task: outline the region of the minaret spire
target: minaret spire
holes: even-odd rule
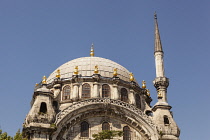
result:
[[[155,25],[155,50],[153,51],[158,52],[163,52],[161,41],[160,36],[158,25],[157,16],[156,11],[154,15]]]
[[[155,23],[155,37],[154,52],[155,57],[156,69],[156,77],[165,77],[164,70],[164,66],[163,57],[164,55],[161,42],[159,30],[158,25],[157,19],[157,15],[155,11],[154,17]]]
[[[158,27],[157,16],[156,11],[154,15],[155,25],[155,48],[154,53],[156,69],[156,77],[154,81],[153,82],[158,94],[158,103],[165,103],[163,104],[168,105],[167,100],[167,88],[169,84],[169,80],[166,76],[165,78],[164,67],[164,61],[163,59],[164,55],[162,46],[160,38],[160,35]]]

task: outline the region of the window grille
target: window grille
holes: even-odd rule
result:
[[[90,85],[86,83],[87,84],[83,84],[82,89],[82,98],[90,98],[90,94],[91,88],[90,90]]]
[[[124,126],[126,127],[123,127],[123,140],[131,140],[130,132],[130,128],[128,126]]]
[[[89,124],[88,123],[84,121],[84,122],[81,123],[81,137],[89,137]]]
[[[70,86],[65,86],[63,89],[63,100],[67,100],[71,98],[70,97],[71,90]]]
[[[121,101],[128,102],[128,93],[126,89],[124,88],[122,88],[121,91]]]
[[[103,85],[102,86],[102,95],[103,99],[105,97],[110,97],[110,89],[109,85],[105,84]]]
[[[102,130],[110,130],[110,126],[108,122],[104,122],[102,125]]]

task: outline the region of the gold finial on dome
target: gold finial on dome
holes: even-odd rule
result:
[[[113,76],[115,77],[119,74],[117,72],[117,68],[114,68],[113,72]]]
[[[95,65],[94,74],[98,74],[99,70],[98,72],[98,65]]]
[[[77,75],[78,75],[79,71],[78,70],[78,66],[75,66],[74,70],[74,74]]]
[[[94,55],[94,44],[92,43],[91,47],[90,56],[93,57]]]
[[[44,80],[42,80],[42,84],[47,84],[46,79],[46,75],[45,77],[44,75],[42,79]]]
[[[142,84],[142,88],[145,89],[146,87],[146,83],[143,79]]]
[[[35,86],[36,87],[40,84],[36,83]]]
[[[134,76],[132,72],[130,74],[130,81],[134,81]]]
[[[58,78],[60,78],[61,74],[60,76],[60,70],[59,69],[55,72],[57,73],[56,76]]]
[[[147,95],[150,96],[150,92],[148,88],[147,91]]]

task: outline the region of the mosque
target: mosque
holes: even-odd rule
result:
[[[167,88],[169,85],[169,80],[164,73],[164,64],[163,57],[164,55],[159,32],[156,13],[154,17],[155,25],[155,41],[154,54],[156,70],[156,76],[153,82],[157,92],[157,103],[153,106],[150,105],[151,99],[149,90],[146,87],[146,83],[144,80],[140,86],[134,78],[134,74],[129,72],[126,68],[115,62],[104,58],[94,56],[94,48],[92,44],[90,55],[89,57],[78,58],[70,61],[62,65],[52,72],[48,78],[44,76],[42,81],[35,87],[31,103],[31,108],[25,119],[23,126],[23,133],[29,140],[94,140],[93,135],[105,130],[123,131],[123,136],[117,136],[112,139],[117,140],[179,140],[180,130],[174,120],[170,105],[167,100]]]

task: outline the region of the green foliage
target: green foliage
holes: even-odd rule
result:
[[[24,138],[23,139],[22,132],[21,134],[20,129],[17,131],[15,136],[13,137],[7,135],[7,132],[2,133],[2,131],[0,128],[0,140],[28,140]]]
[[[121,131],[107,130],[102,130],[104,131],[97,133],[99,134],[94,134],[92,135],[94,139],[95,140],[100,140],[109,139],[113,139],[113,137],[119,136],[120,138],[123,134],[123,132]]]
[[[7,132],[2,133],[2,130],[0,128],[0,140],[13,140],[13,138],[12,137],[7,135]]]
[[[20,128],[16,133],[16,135],[15,135],[13,140],[28,140],[25,138],[23,138],[21,131],[20,133]]]

